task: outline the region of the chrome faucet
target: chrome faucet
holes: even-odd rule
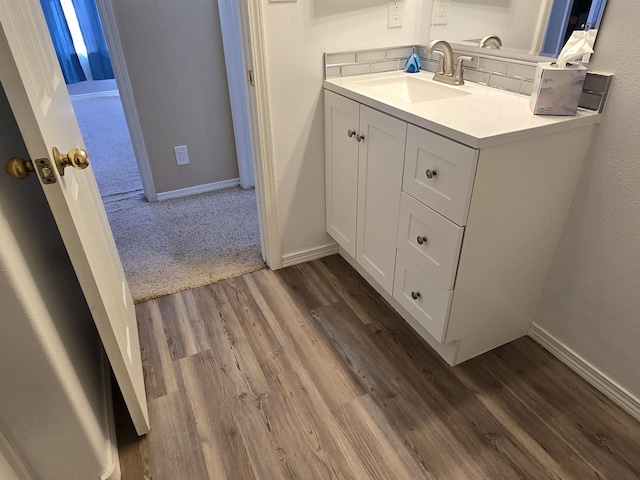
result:
[[[492,35],[488,35],[482,38],[478,44],[478,47],[485,48],[495,49],[499,50],[502,45],[501,39],[497,35],[493,34]]]
[[[466,56],[459,56],[456,63],[455,73],[453,63],[453,51],[451,46],[446,40],[432,40],[425,49],[428,54],[436,53],[439,57],[437,69],[433,78],[434,80],[452,85],[464,85],[463,72],[463,61],[466,60],[470,61],[474,58]]]

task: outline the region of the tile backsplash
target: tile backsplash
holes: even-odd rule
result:
[[[343,77],[362,74],[388,72],[403,69],[407,59],[414,51],[414,45],[367,50],[347,52],[331,53],[324,55],[325,67],[325,78]]]
[[[404,69],[407,58],[415,51],[420,56],[423,70],[435,72],[437,68],[438,56],[426,54],[426,45],[407,45],[405,46],[325,54],[325,78],[332,78],[373,73],[388,72]],[[468,52],[456,49],[454,53],[454,62],[461,54],[473,57],[473,61],[465,61],[464,80],[529,96],[532,92],[536,63],[502,57]],[[588,72],[579,107],[602,111],[613,75],[605,73]]]

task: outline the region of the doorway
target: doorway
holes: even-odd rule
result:
[[[557,57],[563,47],[574,31],[580,30],[584,30],[596,32],[600,25],[606,4],[606,0],[554,0],[550,11],[548,24],[541,52],[542,55],[553,57]]]
[[[260,249],[260,233],[256,203],[255,190],[233,189],[151,203],[145,201],[136,166],[134,150],[129,139],[124,115],[117,90],[102,91],[94,89],[86,81],[70,84],[69,89],[86,145],[91,154],[93,167],[134,298],[137,302],[238,275],[264,267]]]

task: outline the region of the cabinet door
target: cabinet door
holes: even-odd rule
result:
[[[325,147],[326,227],[327,231],[346,251],[352,257],[356,257],[356,224],[357,202],[358,150],[358,144],[355,133],[349,136],[349,131],[354,132],[358,131],[359,117],[359,104],[346,98],[329,91],[325,91]]]
[[[395,264],[396,236],[398,220],[407,124],[399,120],[361,105],[359,134],[364,137],[359,143],[358,204],[357,237],[356,260],[388,293],[392,293]]]

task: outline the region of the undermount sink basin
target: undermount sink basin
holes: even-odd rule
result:
[[[468,95],[471,93],[457,89],[457,87],[446,86],[412,77],[406,76],[399,77],[364,80],[357,83],[370,89],[375,92],[390,96],[399,100],[410,103],[418,103],[445,99]]]

